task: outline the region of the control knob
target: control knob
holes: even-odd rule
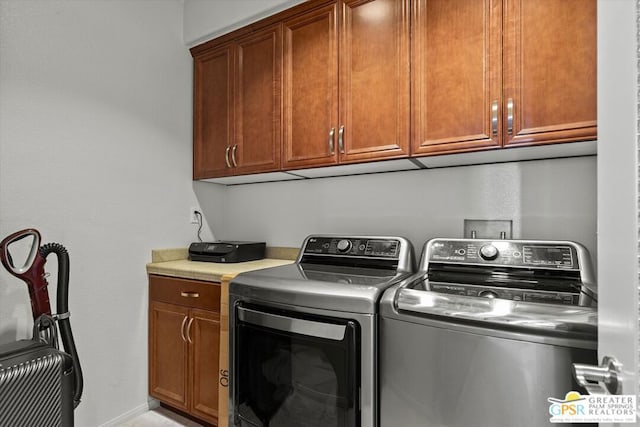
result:
[[[482,246],[479,251],[481,257],[486,260],[493,260],[497,258],[499,253],[498,249],[493,245],[492,244],[488,244],[483,246]]]
[[[344,239],[337,242],[337,250],[340,252],[348,252],[352,247],[352,242],[349,240]]]
[[[492,299],[498,298],[499,296],[496,292],[489,290],[483,290],[477,295],[480,297]]]

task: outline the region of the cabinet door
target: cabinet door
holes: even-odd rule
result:
[[[413,125],[412,154],[449,153],[476,150],[480,148],[498,148],[500,144],[498,122],[501,94],[501,0],[417,0],[413,3],[412,56],[412,119]]]
[[[194,125],[193,160],[193,179],[200,179],[218,177],[232,174],[227,150],[233,145],[233,52],[230,43],[199,54],[194,57]]]
[[[505,75],[504,101],[506,106],[506,115],[513,117],[512,122],[507,118],[503,123],[507,145],[563,142],[595,139],[597,134],[596,121],[596,62],[596,0],[505,0],[505,31],[504,35]]]
[[[409,0],[346,0],[341,3],[342,11],[340,22],[340,117],[338,138],[341,163],[383,158],[408,156],[409,152],[409,82],[410,78],[409,55]]]
[[[287,169],[311,166],[329,165],[337,162],[337,125],[338,105],[337,10],[336,3],[329,6],[314,10],[284,23],[284,119],[283,124],[284,142],[283,167]],[[334,137],[329,137],[333,128]]]
[[[232,159],[237,165],[235,173],[242,174],[279,170],[280,166],[282,138],[281,129],[282,34],[281,25],[277,24],[243,38],[237,42],[236,64],[235,145],[232,149]]]
[[[188,338],[191,348],[191,362],[192,386],[191,413],[195,416],[211,423],[216,423],[218,415],[218,385],[220,330],[220,320],[219,313],[212,312],[204,310],[192,309],[190,313],[190,321],[188,331]]]
[[[150,301],[149,312],[149,394],[154,397],[179,409],[188,410],[188,348],[185,333],[189,310],[184,307],[154,301]]]

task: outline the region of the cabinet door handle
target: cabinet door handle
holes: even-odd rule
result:
[[[182,297],[189,298],[197,298],[200,296],[198,292],[190,291],[182,291],[181,294]]]
[[[194,320],[193,316],[191,319],[190,317],[187,327],[187,334],[186,332],[187,339],[190,344],[193,344],[193,342],[190,335],[191,335],[191,327]]]
[[[231,147],[229,146],[227,146],[225,152],[225,161],[227,168],[231,168],[231,165],[229,159],[229,152]]]
[[[235,144],[232,149],[231,153],[231,157],[232,161],[234,167],[238,167],[238,165],[236,159],[237,144]]]
[[[339,148],[340,153],[344,153],[344,126],[341,126],[339,130],[338,138],[338,142]]]
[[[328,142],[330,154],[334,154],[334,146],[335,132],[335,128],[331,128],[330,132],[329,133],[329,137]]]
[[[185,336],[185,323],[187,322],[188,316],[185,315],[181,325],[181,336],[184,342],[187,342],[187,340]]]
[[[513,99],[509,97],[507,104],[507,131],[508,135],[512,135],[513,133],[514,106]]]
[[[495,138],[498,134],[498,101],[494,100],[491,107],[491,112],[492,116],[491,121],[492,130],[492,134]]]

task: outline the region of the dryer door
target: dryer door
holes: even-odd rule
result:
[[[319,427],[341,426],[350,427],[360,425],[359,402],[360,377],[359,356],[359,330],[356,322],[343,319],[333,319],[296,313],[268,311],[263,308],[238,306],[236,313],[236,319],[233,379],[235,383],[233,401],[234,425],[247,426],[290,427],[298,426]]]

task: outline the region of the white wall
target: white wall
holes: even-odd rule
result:
[[[69,249],[71,262],[70,299],[71,320],[85,376],[85,390],[82,403],[76,411],[76,426],[97,426],[133,410],[147,407],[147,284],[145,270],[152,248],[185,246],[195,239],[195,227],[188,223],[188,207],[197,204],[191,181],[191,58],[183,43],[183,4],[179,1],[24,1],[0,0],[0,237],[25,227],[38,227],[45,242],[60,242]],[[32,323],[26,285],[0,270],[0,343],[28,337]],[[51,256],[46,269],[53,272],[50,282],[55,285],[55,256]]]
[[[638,384],[640,327],[638,314],[639,300],[639,233],[638,164],[639,136],[638,47],[638,1],[620,0],[598,0],[598,129],[600,140],[598,159],[598,248],[600,267],[598,272],[599,290],[599,359],[606,355],[615,356],[623,365],[623,394],[638,394],[640,388]]]
[[[596,192],[596,156],[589,157],[484,165],[284,182],[244,185],[227,187],[223,219],[224,227],[214,229],[218,237],[243,240],[262,239],[275,246],[299,246],[305,236],[312,233],[348,233],[401,235],[410,239],[419,252],[426,239],[434,237],[463,237],[463,219],[513,219],[514,238],[567,239],[582,242],[595,256],[596,242]],[[203,204],[207,216],[220,215],[215,213],[210,214]]]
[[[231,31],[287,8],[305,0],[218,0],[214,1],[208,0],[184,0],[184,43],[190,47],[217,36]]]

